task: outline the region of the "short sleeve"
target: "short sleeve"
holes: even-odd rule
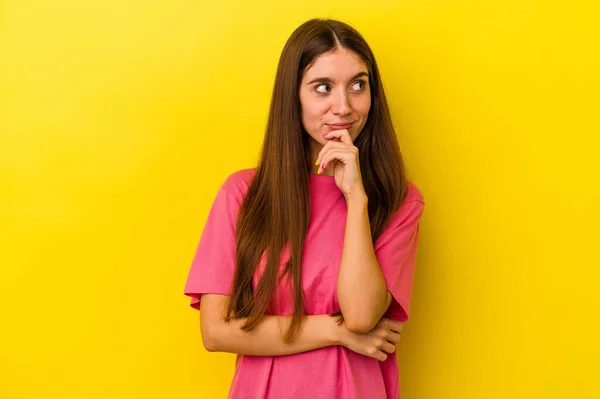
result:
[[[235,268],[235,252],[236,240],[235,236],[236,220],[240,202],[223,184],[218,191],[214,199],[191,264],[184,290],[184,294],[191,297],[190,306],[195,309],[199,309],[201,295],[207,293],[230,295]]]
[[[393,297],[385,316],[400,322],[404,322],[408,320],[412,295],[413,279],[415,266],[419,232],[419,223],[424,207],[424,202],[419,200],[412,200],[406,202],[398,209],[381,235],[376,241],[374,247],[375,253],[383,273],[387,286]]]

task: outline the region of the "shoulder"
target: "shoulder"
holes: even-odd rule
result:
[[[388,228],[392,228],[396,226],[414,223],[417,223],[424,209],[425,203],[424,197],[418,186],[413,181],[407,181],[407,193],[402,203],[392,216],[389,222]]]
[[[232,195],[240,202],[241,202],[247,193],[250,185],[254,177],[256,172],[256,168],[245,168],[233,172],[227,176],[222,184],[221,189]]]
[[[418,227],[425,203],[423,194],[414,182],[408,180],[407,188],[407,192],[403,201],[396,211],[393,213],[374,245],[375,250],[378,251],[383,246],[388,243],[406,243],[410,241]]]
[[[409,180],[407,183],[407,193],[405,198],[403,202],[403,205],[407,203],[416,201],[422,203],[424,206],[425,200],[424,202],[424,197],[421,191],[417,185],[413,182]]]

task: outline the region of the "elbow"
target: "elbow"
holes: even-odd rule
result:
[[[217,337],[219,336],[215,332],[215,326],[203,326],[201,331],[202,341],[204,347],[206,351],[211,352],[216,352],[220,351],[220,346]]]
[[[346,328],[351,331],[359,334],[366,333],[374,329],[384,315],[385,311],[389,303],[389,299],[386,299],[386,304],[385,309],[382,309],[378,306],[362,306],[358,304],[351,304],[342,309],[342,312]]]
[[[218,352],[218,346],[214,339],[209,339],[207,336],[206,338],[203,334],[203,345],[206,351],[211,352]]]
[[[361,334],[366,333],[374,329],[383,316],[391,301],[391,295],[388,290],[382,291],[382,295],[376,294],[380,297],[384,295],[386,297],[378,299],[373,292],[360,298],[356,295],[351,295],[341,296],[338,289],[338,299],[344,319],[345,327],[352,332]]]
[[[346,317],[344,314],[344,321],[347,329],[355,333],[361,334],[366,333],[372,330],[376,325],[378,321],[371,318],[358,315],[354,316]]]

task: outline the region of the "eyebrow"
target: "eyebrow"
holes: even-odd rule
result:
[[[314,79],[307,83],[309,85],[313,83],[319,82],[322,83],[333,83],[333,80],[327,77],[319,77]],[[350,79],[351,81],[356,79],[360,77],[367,76],[368,78],[369,74],[368,73],[363,71],[364,72],[360,72],[355,75]]]

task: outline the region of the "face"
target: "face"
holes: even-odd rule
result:
[[[368,71],[367,66],[357,54],[342,48],[338,48],[331,52],[325,53],[318,57],[314,62],[305,72],[301,82],[299,94],[302,111],[302,121],[304,128],[312,138],[311,145],[317,149],[328,141],[321,136],[332,130],[348,129],[353,142],[366,124],[371,102]]]

